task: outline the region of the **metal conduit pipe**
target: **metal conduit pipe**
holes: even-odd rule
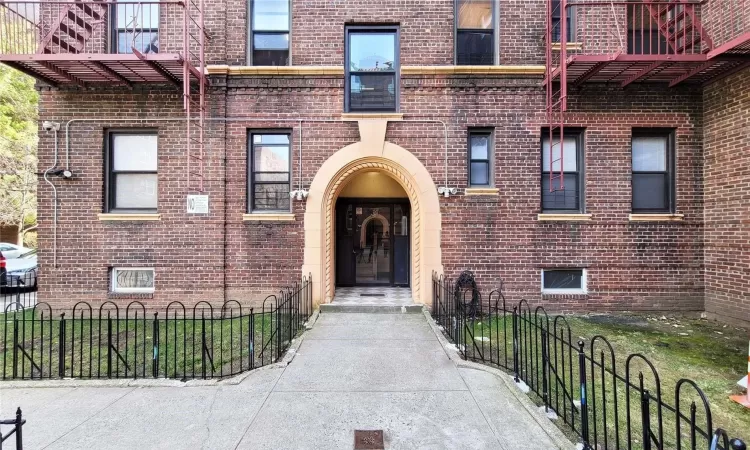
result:
[[[53,267],[57,268],[57,258],[56,260],[57,252],[57,207],[58,199],[56,186],[51,181],[48,176],[50,172],[56,169],[58,161],[58,137],[59,123],[57,127],[52,127],[51,130],[54,134],[54,157],[52,166],[45,170],[43,177],[46,183],[50,185],[53,191]]]

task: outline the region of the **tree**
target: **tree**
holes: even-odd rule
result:
[[[37,184],[37,116],[38,94],[34,87],[34,79],[6,66],[0,65],[0,225],[10,225],[16,227],[19,237],[19,243],[22,243],[25,232],[36,226]]]

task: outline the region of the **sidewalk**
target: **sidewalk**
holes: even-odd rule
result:
[[[0,381],[0,417],[10,418],[19,405],[28,421],[24,429],[25,448],[73,449],[77,448],[292,449],[353,449],[355,429],[384,429],[386,449],[470,448],[475,449],[543,449],[574,448],[541,413],[505,379],[487,371],[456,366],[423,314],[350,314],[322,313],[313,329],[307,332],[292,361],[285,367],[274,366],[256,371],[237,384],[220,383],[211,386],[10,388]],[[105,383],[114,386],[119,381]]]

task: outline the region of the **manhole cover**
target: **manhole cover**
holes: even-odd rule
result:
[[[384,448],[383,430],[355,430],[354,435],[355,439],[354,450],[383,450]]]
[[[361,292],[360,297],[385,297],[385,294],[381,293],[362,293]]]

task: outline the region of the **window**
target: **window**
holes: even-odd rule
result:
[[[154,281],[154,268],[118,268],[116,267],[111,269],[111,291],[115,293],[153,293],[155,284]]]
[[[561,42],[561,28],[562,6],[560,0],[552,0],[552,11],[551,15],[552,21],[552,42]],[[573,20],[573,6],[568,6],[566,13],[566,42],[572,42],[574,38],[573,28],[575,24]]]
[[[160,12],[158,3],[123,3],[117,3],[113,19],[115,32],[113,34],[115,52],[122,54],[131,54],[134,49],[141,53],[159,53],[159,30]]]
[[[398,111],[399,71],[398,29],[391,27],[346,27],[346,111]]]
[[[650,5],[636,4],[629,5],[627,15],[627,25],[628,29],[627,40],[627,50],[628,54],[641,54],[645,55],[658,54],[674,54],[674,50],[669,46],[666,38],[663,33],[659,30],[660,22],[651,18]],[[674,11],[668,11],[667,18],[668,20]]]
[[[141,213],[156,212],[158,196],[158,179],[157,168],[158,164],[157,139],[157,132],[129,131],[110,132],[108,136],[106,199],[105,211],[110,212],[136,212]]]
[[[282,66],[289,65],[290,12],[290,0],[251,0],[251,28],[249,48],[251,48],[251,57],[252,65],[259,66]]]
[[[249,211],[290,211],[290,134],[277,132],[252,132],[250,136],[249,179]]]
[[[494,22],[493,0],[456,0],[456,15],[457,19],[456,32],[456,65],[491,65],[495,63]]]
[[[586,271],[583,269],[544,269],[542,272],[542,293],[549,294],[581,294],[586,293]]]
[[[562,161],[560,161],[561,149],[559,137],[554,138],[552,152],[552,161],[550,161],[549,132],[544,131],[542,141],[542,177],[541,181],[542,193],[542,210],[548,212],[554,211],[577,212],[583,212],[584,208],[583,193],[583,133],[579,131],[565,135]],[[561,162],[564,175],[563,180],[564,186],[560,186],[560,178]],[[550,189],[550,182],[552,182],[553,190]],[[552,180],[549,172],[552,172]]]
[[[468,169],[470,186],[488,186],[492,185],[492,174],[491,165],[493,150],[493,135],[491,131],[486,130],[469,131],[469,164]]]
[[[674,193],[675,189],[674,176],[674,166],[673,133],[664,131],[634,131],[632,141],[632,212],[672,212],[674,208]]]

